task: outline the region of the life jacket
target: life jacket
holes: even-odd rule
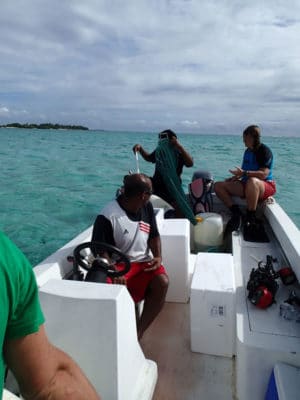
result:
[[[213,209],[213,197],[212,199],[213,179],[211,172],[199,170],[193,174],[192,182],[188,185],[189,197],[192,208],[195,215],[202,212],[211,212]]]

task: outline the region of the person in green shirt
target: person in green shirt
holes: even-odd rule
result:
[[[2,349],[0,363],[0,398],[2,398],[5,370],[6,366],[11,370],[18,382],[23,399],[45,400],[44,399],[100,400],[99,396],[79,367],[68,355],[55,347],[50,343],[46,335],[44,325],[44,317],[39,303],[37,286],[31,265],[24,255],[10,240],[5,234],[0,231],[0,343]]]

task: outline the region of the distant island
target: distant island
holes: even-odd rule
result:
[[[53,124],[49,123],[37,124],[31,124],[25,123],[27,124],[13,123],[12,123],[4,125],[0,125],[0,128],[17,128],[38,129],[59,129],[80,130],[89,130],[89,128],[79,125],[69,125]]]

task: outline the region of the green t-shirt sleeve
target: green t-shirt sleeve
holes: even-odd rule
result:
[[[6,339],[12,339],[19,338],[38,331],[40,325],[44,323],[44,317],[42,313],[38,296],[38,290],[34,274],[31,266],[29,262],[22,252],[10,241],[8,252],[9,256],[8,275],[9,279],[8,290],[9,302],[10,306],[6,334]]]

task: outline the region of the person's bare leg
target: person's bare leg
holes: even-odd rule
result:
[[[162,273],[161,275],[157,275],[153,278],[148,287],[144,301],[144,305],[142,314],[139,320],[137,325],[138,339],[140,340],[145,331],[150,325],[159,313],[164,305],[166,295],[169,283],[168,277]]]
[[[135,312],[136,322],[136,326],[138,326],[140,317],[139,303],[135,303]]]
[[[221,182],[221,181],[215,183],[214,188],[216,194],[224,203],[228,208],[231,208],[233,204],[232,197],[232,196],[236,196],[241,197],[244,195],[243,190],[243,186],[241,182],[239,181],[225,181]]]
[[[262,180],[255,178],[249,178],[246,185],[245,190],[245,195],[247,203],[247,209],[250,211],[254,211],[256,210],[259,199],[263,197],[264,192],[265,188],[264,183]]]

